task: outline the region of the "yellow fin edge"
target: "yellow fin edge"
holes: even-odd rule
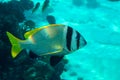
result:
[[[24,36],[26,40],[29,36],[30,36],[43,29],[50,27],[61,26],[65,26],[62,24],[49,24],[49,25],[38,28],[32,30],[25,33]]]
[[[43,54],[42,53],[42,57],[44,55],[57,55],[57,53],[59,53],[63,51],[62,47],[61,49],[59,49],[55,51]]]

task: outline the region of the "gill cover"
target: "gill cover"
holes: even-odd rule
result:
[[[21,52],[23,48],[21,47],[20,42],[23,41],[19,39],[14,36],[9,32],[6,32],[7,35],[10,41],[12,46],[11,53],[12,57],[14,58]]]

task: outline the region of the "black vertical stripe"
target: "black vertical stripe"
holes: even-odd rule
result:
[[[66,42],[67,44],[66,45],[68,50],[70,51],[71,49],[71,43],[72,39],[73,29],[72,28],[68,26],[66,36]]]
[[[76,36],[76,40],[77,50],[80,46],[80,33],[76,31],[77,35]]]

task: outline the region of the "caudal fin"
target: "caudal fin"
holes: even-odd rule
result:
[[[14,58],[21,52],[23,48],[21,47],[20,42],[23,41],[19,39],[14,36],[9,32],[6,32],[7,35],[10,41],[12,46],[11,53],[12,57]]]

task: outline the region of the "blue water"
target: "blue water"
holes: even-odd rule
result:
[[[26,19],[28,20],[32,20],[36,23],[36,27],[43,26],[47,24],[49,24],[48,23],[45,18],[48,13],[56,18],[56,23],[58,23],[68,25],[77,30],[83,35],[87,42],[87,45],[83,48],[71,54],[65,56],[65,58],[69,60],[69,62],[65,65],[65,69],[68,71],[63,71],[63,72],[60,77],[64,80],[111,80],[120,80],[120,76],[119,78],[120,72],[120,25],[120,1],[99,0],[50,0],[50,6],[45,10],[44,14],[40,12],[41,8],[41,7],[33,14],[32,15],[31,10],[25,10],[24,13]],[[34,0],[34,4],[37,4],[35,3],[40,2],[41,4],[45,1],[41,0]]]

